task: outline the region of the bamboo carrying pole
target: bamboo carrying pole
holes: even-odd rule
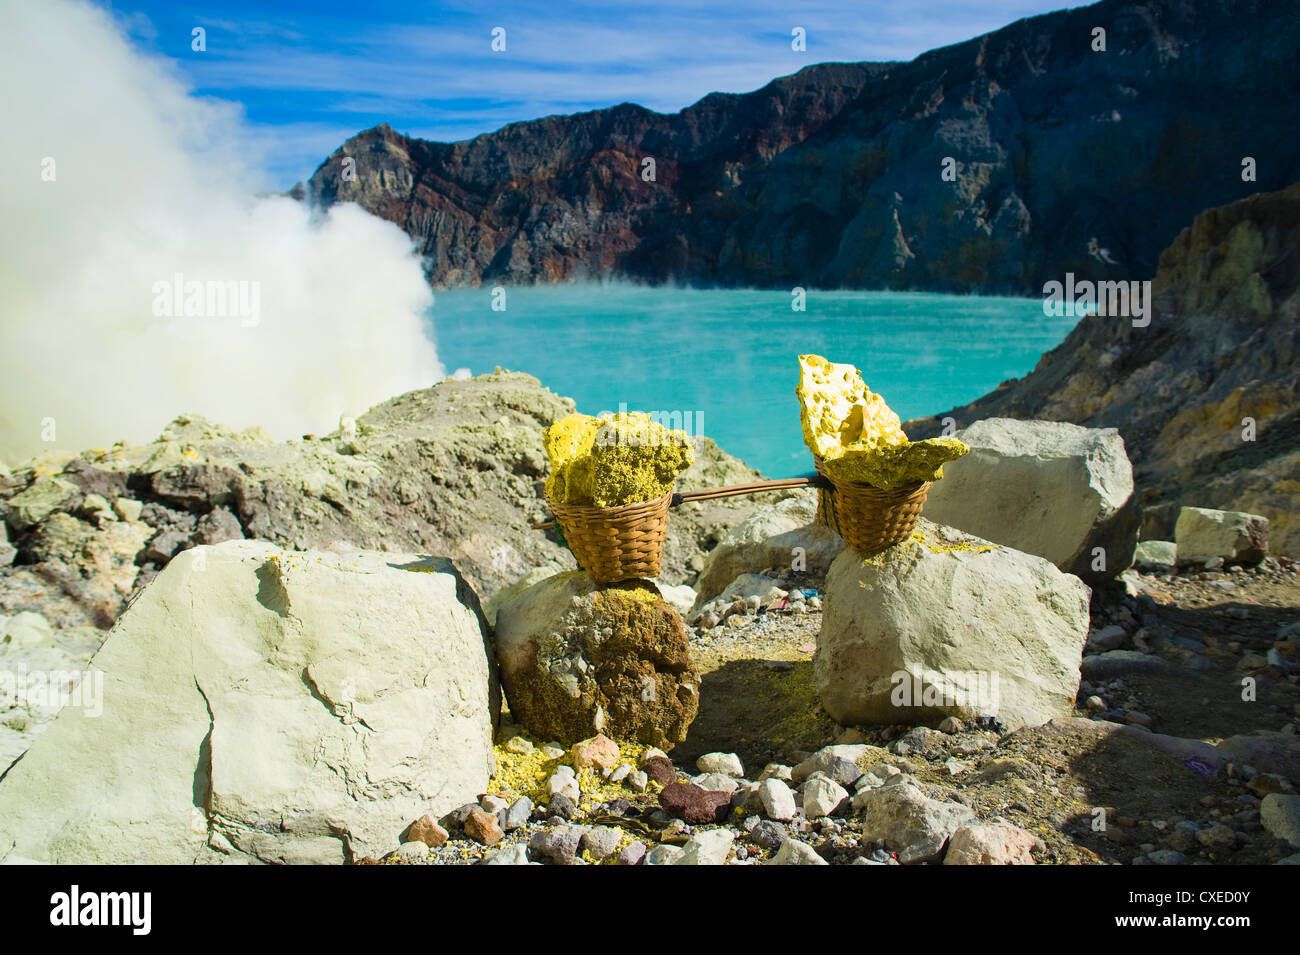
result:
[[[769,480],[707,489],[703,489],[674,493],[669,507],[676,507],[686,503],[737,496],[776,490],[796,489],[807,487],[827,488],[831,486],[828,480],[820,475],[805,477]],[[550,529],[558,526],[556,520],[530,524],[531,529],[540,530]]]

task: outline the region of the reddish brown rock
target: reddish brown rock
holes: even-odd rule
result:
[[[464,823],[464,829],[466,834],[476,841],[487,846],[493,845],[501,840],[504,834],[501,829],[496,815],[486,812],[481,809],[475,808],[469,812]]]
[[[431,847],[438,847],[444,845],[450,837],[448,833],[431,815],[424,815],[411,824],[404,836],[404,841],[415,841],[422,842]]]
[[[659,802],[664,811],[692,825],[700,825],[724,821],[730,811],[730,794],[720,791],[710,791],[690,783],[671,782],[659,794]]]
[[[666,785],[676,781],[676,771],[672,764],[666,757],[656,756],[646,760],[641,767],[650,780]]]

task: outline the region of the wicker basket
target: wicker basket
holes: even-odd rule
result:
[[[673,496],[671,490],[655,500],[608,507],[585,506],[562,503],[548,498],[549,507],[563,530],[564,536],[580,567],[600,583],[605,584],[636,578],[653,578],[660,573],[663,547],[667,532],[668,512]]]
[[[851,546],[863,554],[873,554],[904,540],[910,535],[919,519],[932,482],[920,482],[891,490],[883,490],[870,485],[841,482],[827,473],[820,458],[815,458],[817,472],[828,479],[833,487],[820,490],[816,521],[835,531]]]

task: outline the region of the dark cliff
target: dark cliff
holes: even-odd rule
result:
[[[1039,294],[1043,283],[1071,271],[1081,278],[1150,278],[1160,252],[1200,210],[1300,179],[1300,76],[1292,62],[1300,43],[1300,3],[1278,0],[1110,0],[1017,22],[994,33],[922,55],[910,63],[817,64],[748,94],[712,94],[678,113],[665,116],[632,104],[516,124],[451,145],[407,138],[382,125],[353,137],[322,164],[300,194],[320,204],[351,200],[396,223],[417,240],[434,284],[527,283],[609,275],[700,284],[933,289]],[[1119,265],[1108,265],[1087,253],[1094,237]],[[1243,157],[1257,162],[1257,182],[1242,181]],[[957,181],[940,178],[945,156],[956,160]],[[1106,52],[1092,51],[1095,27],[1106,29]],[[645,158],[655,159],[655,182],[640,178]],[[355,158],[356,179],[342,177],[344,157]]]

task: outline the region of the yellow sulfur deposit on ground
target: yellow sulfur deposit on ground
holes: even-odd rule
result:
[[[521,796],[528,796],[535,804],[546,805],[549,801],[548,780],[560,764],[572,764],[569,751],[557,758],[551,758],[546,755],[540,742],[526,736],[535,748],[526,754],[512,752],[505,747],[504,740],[495,745],[493,751],[496,767],[488,785],[488,792],[512,801]],[[576,772],[581,795],[578,808],[585,813],[601,803],[632,795],[631,791],[621,784],[608,783],[590,769],[585,768]],[[619,742],[621,761],[636,767],[640,765],[648,747],[639,744]],[[661,787],[652,780],[647,790],[653,794]]]
[[[548,427],[544,434],[544,445],[553,469],[546,485],[547,496],[565,503],[607,507],[656,499],[671,489],[677,477],[693,463],[694,458],[689,439],[684,431],[666,429],[649,414],[638,412],[621,412],[596,418],[579,414],[570,415]]]
[[[832,363],[817,355],[800,355],[800,379],[795,391],[801,403],[801,418],[806,445],[815,455],[823,459],[827,473],[838,480],[889,489],[942,478],[942,465],[969,452],[969,447],[956,438],[936,438],[910,443],[902,429],[899,416],[889,408],[881,395],[871,392],[854,365]]]

